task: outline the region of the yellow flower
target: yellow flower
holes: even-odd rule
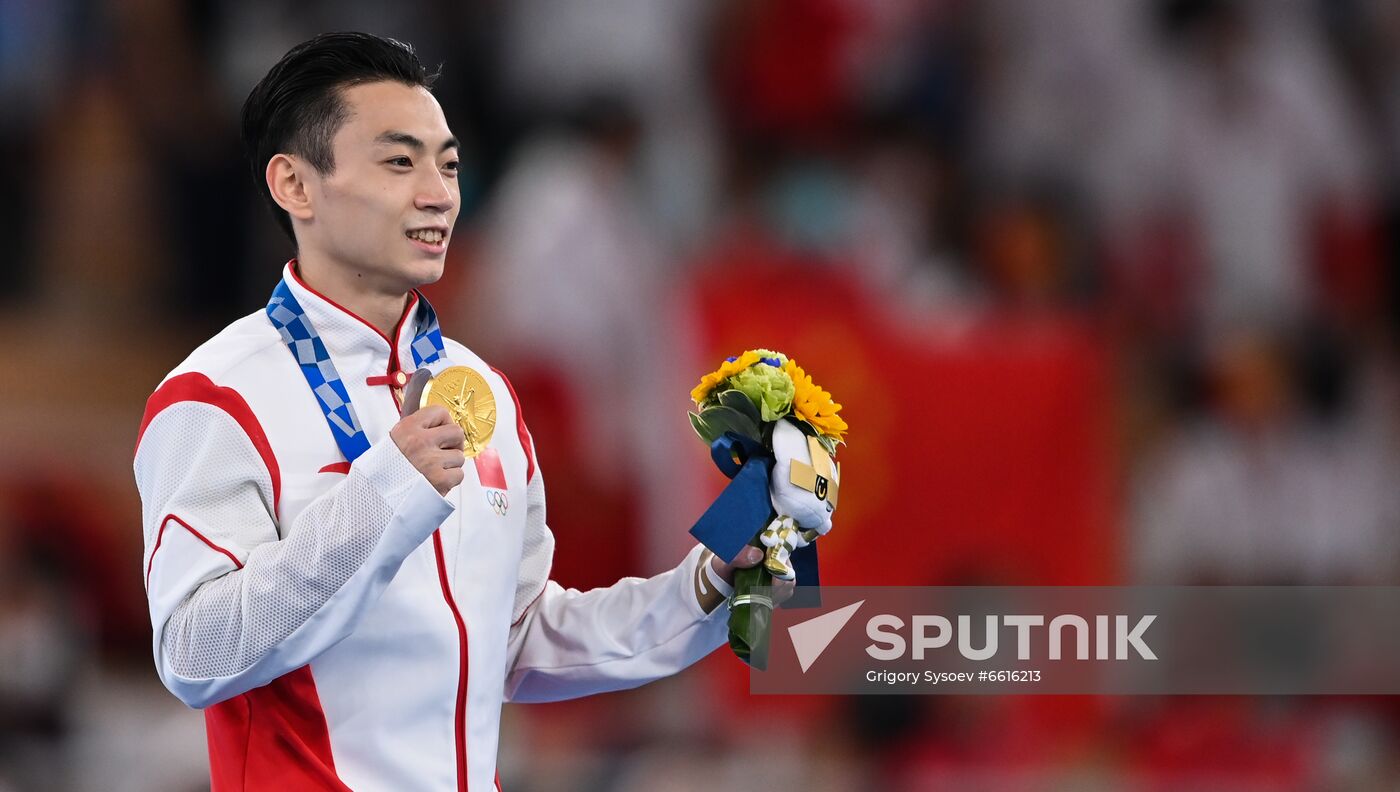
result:
[[[841,410],[841,405],[834,402],[830,394],[814,384],[811,377],[790,358],[783,364],[783,369],[793,380],[795,391],[793,402],[793,414],[810,424],[820,433],[838,442],[844,442],[844,434],[848,429],[846,422],[836,414]]]
[[[699,384],[691,392],[692,401],[699,407],[721,383],[738,373],[759,362],[761,358],[756,351],[747,351],[735,359],[724,362],[717,371],[704,376]]]

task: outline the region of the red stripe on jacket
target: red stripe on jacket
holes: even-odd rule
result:
[[[536,464],[532,439],[526,426],[519,398],[510,382],[501,370],[491,367],[494,372],[503,380],[512,398],[515,408],[517,419],[517,433],[527,459],[527,483],[533,478],[536,468]]]
[[[280,500],[281,482],[280,469],[267,437],[253,412],[241,395],[232,388],[218,386],[202,373],[193,372],[172,377],[159,387],[148,400],[138,434],[136,445],[138,451],[146,430],[157,415],[174,404],[185,402],[195,402],[209,404],[222,410],[235,420],[245,433],[262,459],[269,473],[273,491],[273,509],[276,514]]]
[[[241,569],[243,564],[233,553],[215,543],[175,515],[169,514],[162,520],[155,543],[150,555],[146,576],[146,583],[148,588],[155,555],[160,548],[165,530],[169,523],[173,522],[179,525],[210,548],[228,557],[237,568]]]

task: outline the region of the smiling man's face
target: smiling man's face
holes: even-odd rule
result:
[[[440,105],[426,88],[386,81],[351,86],[340,91],[348,115],[332,138],[333,168],[330,174],[311,173],[306,181],[312,216],[298,228],[298,248],[316,251],[320,257],[372,291],[401,294],[419,286],[437,281],[442,276],[448,241],[460,207],[457,142],[450,132]]]

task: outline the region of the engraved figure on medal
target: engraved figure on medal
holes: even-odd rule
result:
[[[477,456],[489,443],[494,433],[496,422],[495,398],[484,378],[481,374],[466,366],[454,366],[446,369],[431,378],[424,387],[420,401],[420,408],[433,404],[439,404],[448,410],[453,420],[463,431],[465,436],[464,453],[469,459]]]

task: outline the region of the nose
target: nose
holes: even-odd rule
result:
[[[425,176],[420,179],[419,188],[415,200],[415,207],[421,210],[448,213],[455,207],[458,197],[456,181],[445,176],[435,168],[430,170],[425,169]]]

